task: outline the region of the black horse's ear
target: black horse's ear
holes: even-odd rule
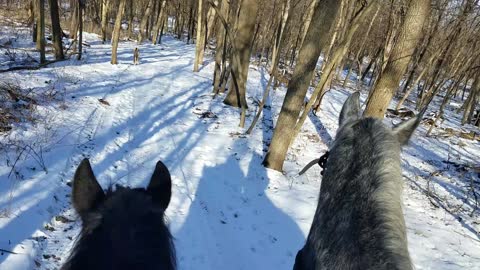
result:
[[[306,268],[304,264],[303,251],[303,249],[302,249],[298,251],[295,259],[294,266],[293,270],[305,270]]]
[[[171,177],[168,168],[159,160],[157,163],[149,184],[148,185],[147,190],[152,197],[154,203],[158,205],[165,210],[168,206],[171,198],[171,188],[172,184],[171,181]]]
[[[348,100],[345,101],[340,113],[339,122],[339,126],[341,126],[345,123],[351,121],[359,119],[360,115],[360,94],[359,92],[355,92],[346,99]]]
[[[99,203],[104,200],[105,195],[103,190],[96,179],[88,159],[84,158],[81,162],[76,171],[74,176],[72,194],[72,202],[75,209],[82,219],[83,221],[86,215],[98,206]]]

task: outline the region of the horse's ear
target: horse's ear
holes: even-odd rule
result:
[[[401,145],[406,145],[411,137],[415,130],[418,126],[422,118],[423,114],[419,114],[419,115],[401,123],[393,128],[393,131]]]
[[[147,190],[151,195],[154,203],[158,205],[165,210],[168,206],[171,198],[171,177],[168,168],[159,160],[156,165],[155,170],[152,176],[149,184]]]
[[[345,123],[353,120],[357,120],[359,118],[360,112],[360,96],[359,92],[354,93],[348,97],[344,104],[340,113],[339,122],[339,126],[341,126]]]
[[[98,206],[99,203],[103,200],[105,196],[104,192],[95,177],[92,169],[88,159],[84,158],[78,167],[75,173],[73,182],[72,197],[73,206],[82,219],[91,211]]]

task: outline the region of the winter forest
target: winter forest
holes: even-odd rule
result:
[[[300,270],[381,269],[480,269],[480,0],[0,0],[0,270],[59,269],[177,269],[181,270],[244,269]]]

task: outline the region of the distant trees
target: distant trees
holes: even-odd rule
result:
[[[462,124],[478,124],[480,89],[480,0],[392,0],[388,1],[372,0],[134,0],[48,0],[52,25],[46,28],[47,34],[51,30],[56,59],[61,59],[64,51],[61,44],[62,26],[70,32],[70,37],[77,41],[80,56],[82,43],[79,28],[83,17],[86,30],[99,33],[105,44],[112,35],[112,64],[117,63],[117,50],[121,37],[137,37],[138,44],[148,40],[155,44],[160,43],[162,34],[167,31],[174,37],[196,45],[196,55],[192,70],[199,71],[203,63],[203,55],[214,54],[214,67],[212,77],[213,95],[224,99],[225,104],[239,108],[240,126],[250,122],[247,134],[251,133],[261,115],[270,91],[282,83],[287,87],[285,96],[269,147],[263,163],[270,168],[281,171],[288,150],[311,110],[321,113],[323,95],[333,88],[343,87],[368,92],[365,115],[382,118],[389,106],[397,110],[412,102],[418,110],[427,106],[437,106],[437,113],[429,135],[437,125],[451,99],[460,99],[461,105],[455,110],[462,118]],[[246,104],[251,90],[246,88],[250,64],[260,66],[270,76],[261,99],[252,104]],[[19,0],[30,10],[37,29],[35,37],[40,53],[45,35],[45,19],[40,8],[46,0]],[[248,105],[258,110],[248,113]],[[430,104],[434,98],[441,102]]]

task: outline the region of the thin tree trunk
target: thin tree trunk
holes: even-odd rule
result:
[[[193,71],[198,73],[199,69],[199,66],[203,63],[204,49],[205,37],[204,33],[205,29],[203,22],[203,0],[198,0],[198,9],[197,18],[196,41],[196,49],[194,65]]]
[[[158,41],[158,37],[161,26],[163,22],[163,17],[165,16],[166,12],[166,0],[162,0],[162,2],[160,8],[160,12],[156,22],[155,26],[153,30],[153,44],[156,45]]]
[[[36,40],[37,42],[36,47],[38,51],[39,49],[40,55],[40,63],[46,63],[45,48],[46,43],[45,38],[45,0],[36,0],[36,5],[37,5],[36,9],[37,19],[37,36]]]
[[[307,15],[304,22],[303,28],[303,32],[301,35],[299,46],[302,46],[304,41],[311,22],[314,14],[315,9],[319,1],[320,0],[311,0],[310,4],[308,8]],[[341,1],[343,0],[339,0]]]
[[[277,34],[275,41],[274,48],[274,52],[276,49],[276,55],[272,57],[272,67],[270,72],[270,76],[269,80],[265,89],[256,115],[246,133],[250,134],[255,126],[260,117],[269,94],[269,88],[272,82],[272,78],[277,75],[275,75],[277,67],[279,60],[278,53],[281,49],[283,38],[285,28],[287,21],[289,17],[290,11],[291,0],[285,0],[282,10],[282,17]]]
[[[216,12],[214,8],[212,7],[210,7],[207,15],[207,19],[206,36],[206,41],[208,41],[211,37],[213,32],[213,27],[215,22],[216,16]],[[220,1],[216,0],[214,2],[215,5],[218,5]]]
[[[126,4],[126,0],[120,0],[119,8],[118,11],[114,27],[112,39],[112,55],[111,64],[117,65],[115,64],[119,63],[117,61],[117,50],[120,36],[121,24],[122,19]]]
[[[128,16],[129,14],[128,29],[128,37],[133,37],[133,24],[134,16],[135,14],[133,5],[134,1],[133,0],[129,0],[129,11]]]
[[[83,47],[83,11],[85,7],[83,0],[77,0],[79,1],[78,5],[78,26],[79,30],[78,37],[78,51],[77,60],[81,60]]]
[[[217,93],[219,89],[221,76],[221,72],[222,68],[225,69],[225,59],[226,47],[227,43],[225,31],[227,30],[220,22],[217,27],[216,40],[216,45],[217,43],[215,54],[215,60],[214,79],[213,92]],[[229,1],[223,0],[221,4],[220,10],[221,12],[220,16],[227,18],[229,17]]]
[[[78,12],[79,6],[78,8],[79,3],[78,0],[71,0],[71,9],[73,5],[73,11],[71,19],[70,28],[70,37],[75,40],[76,38],[77,40],[78,24]]]
[[[361,70],[361,60],[359,60],[360,56],[361,55],[364,49],[366,42],[371,30],[372,26],[376,19],[380,9],[380,5],[379,4],[370,22],[366,32],[363,37],[361,44],[355,56],[354,57],[354,61],[358,62],[357,63],[358,69],[357,74],[360,74]],[[346,77],[345,78],[342,86],[345,87],[347,84],[350,75],[353,68],[353,62],[350,67]]]
[[[154,7],[154,0],[149,0],[147,4],[147,7],[140,23],[140,25],[138,37],[138,43],[141,44],[144,40],[147,34],[146,28],[151,15],[152,11]]]
[[[107,35],[108,19],[108,14],[109,10],[110,2],[109,0],[102,0],[102,10],[101,27],[102,39],[102,43],[105,43],[107,39]]]
[[[463,125],[470,122],[472,115],[474,111],[473,109],[480,91],[480,72],[478,72],[472,85],[470,89],[470,93],[465,103],[465,107],[461,123]]]
[[[225,104],[233,106],[237,106],[241,108],[242,112],[240,127],[243,127],[245,122],[245,116],[247,107],[246,96],[246,85],[248,74],[251,52],[251,45],[253,38],[258,8],[258,4],[257,0],[243,0],[236,24],[236,32],[234,44],[232,44],[233,48],[232,57],[233,70],[232,77],[234,83],[236,78],[237,80],[238,88],[232,89],[231,88],[224,101]]]

